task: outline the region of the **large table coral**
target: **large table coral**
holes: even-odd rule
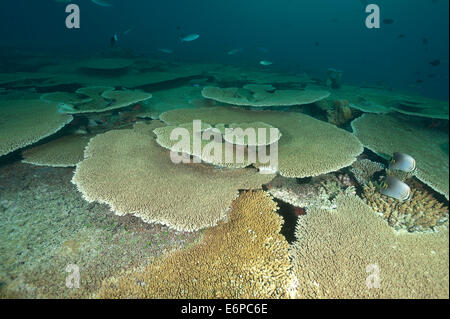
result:
[[[428,185],[438,192],[449,198],[449,159],[448,155],[441,147],[442,142],[448,144],[448,134],[435,130],[423,128],[410,121],[403,120],[389,115],[384,115],[364,114],[363,116],[353,121],[352,126],[355,136],[368,148],[374,152],[386,158],[392,156],[394,152],[399,152],[408,154],[414,157],[417,162],[417,168],[416,175],[420,180]]]
[[[32,144],[40,140],[53,134],[58,131],[67,124],[72,121],[72,116],[58,113],[58,104],[38,100],[6,100],[0,102],[0,156],[5,155],[16,150]]]
[[[273,175],[260,174],[253,168],[232,170],[220,169],[204,164],[174,164],[171,160],[169,152],[158,145],[151,133],[146,133],[143,127],[139,125],[137,130],[127,130],[111,131],[97,136],[91,140],[85,151],[85,159],[77,165],[73,180],[87,201],[108,203],[117,215],[133,214],[148,222],[157,222],[179,230],[192,231],[212,226],[225,217],[232,200],[238,196],[238,190],[258,188],[272,179]]]
[[[296,231],[297,240],[291,249],[295,273],[299,281],[298,290],[300,298],[449,298],[449,238],[447,227],[433,233],[397,233],[358,197],[351,195],[341,195],[336,198],[337,210],[333,211],[314,209],[308,210],[306,216],[299,216]]]
[[[179,109],[166,112],[161,115],[160,119],[171,125],[176,125],[196,120],[201,120],[212,125],[261,121],[278,128],[282,135],[278,142],[278,172],[285,177],[305,177],[316,176],[338,170],[352,164],[363,150],[361,143],[348,132],[338,128],[333,125],[323,122],[301,113],[297,113],[266,111],[251,111],[230,107],[213,107],[211,108],[187,109]]]

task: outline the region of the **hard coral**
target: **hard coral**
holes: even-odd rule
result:
[[[426,190],[416,181],[411,179],[406,182],[411,186],[412,196],[411,201],[399,201],[381,194],[375,185],[371,182],[364,187],[363,198],[368,205],[382,216],[391,226],[397,230],[403,229],[410,232],[419,231],[423,231],[432,229],[436,226],[441,225],[448,220],[448,206],[435,199],[433,195]]]
[[[277,206],[267,193],[260,191],[249,191],[243,193],[233,202],[227,222],[206,230],[202,242],[195,246],[186,250],[177,251],[142,269],[136,269],[116,278],[106,281],[96,297],[107,298],[285,298],[296,296],[291,294],[295,277],[290,274],[289,246],[285,238],[279,233],[283,220],[276,212]]]

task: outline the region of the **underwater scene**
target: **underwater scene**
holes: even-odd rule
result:
[[[0,5],[0,299],[449,299],[449,0],[147,0],[1,0]]]

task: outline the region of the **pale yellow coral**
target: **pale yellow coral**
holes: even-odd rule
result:
[[[304,114],[298,113],[267,111],[251,111],[228,107],[212,107],[192,110],[186,109],[173,110],[161,114],[161,120],[172,125],[176,125],[199,119],[212,125],[260,121],[279,129],[282,135],[278,142],[278,172],[285,177],[304,177],[315,176],[338,170],[352,164],[356,158],[363,150],[361,143],[351,134],[330,124],[318,120]]]
[[[93,135],[67,135],[55,139],[44,144],[35,146],[22,152],[23,162],[36,165],[58,167],[69,167],[74,166],[83,159],[84,149]]]
[[[242,193],[234,202],[228,215],[228,221],[206,231],[203,240],[195,246],[186,250],[177,251],[142,269],[137,269],[105,282],[96,297],[105,298],[287,298],[292,296],[289,291],[295,279],[290,273],[291,266],[289,261],[288,244],[285,238],[279,234],[283,220],[276,212],[276,203],[263,191],[251,191]]]
[[[140,124],[137,130],[129,130],[111,131],[97,136],[91,140],[85,151],[85,159],[78,165],[72,181],[76,184],[86,200],[109,204],[114,212],[119,215],[130,214],[136,215],[146,222],[157,222],[179,230],[192,231],[216,225],[218,221],[224,218],[231,202],[236,198],[240,189],[258,188],[272,179],[273,175],[261,175],[254,169],[218,169],[205,164],[175,164],[171,161],[170,152],[160,147],[148,132],[144,132]]]
[[[205,87],[202,91],[203,97],[215,100],[219,102],[235,105],[250,106],[260,107],[267,106],[287,106],[307,104],[313,103],[326,98],[329,96],[330,92],[323,90],[312,89],[298,90],[276,90],[272,93],[264,90],[259,87],[259,85],[255,91],[255,86],[247,86],[247,88],[229,88]]]
[[[364,114],[363,116],[353,121],[352,126],[355,136],[368,148],[374,152],[386,158],[392,156],[394,152],[399,152],[411,155],[417,161],[417,167],[416,176],[423,182],[433,188],[433,189],[449,198],[449,157],[440,146],[441,143],[448,143],[448,134],[435,130],[423,128],[411,121],[402,120],[388,115],[384,115]]]
[[[436,200],[429,192],[422,188],[419,182],[411,179],[405,182],[411,187],[411,200],[407,201],[401,201],[393,199],[381,194],[378,188],[370,182],[364,186],[363,199],[374,211],[378,212],[388,221],[389,225],[397,229],[404,229],[411,232],[414,231],[428,230],[442,224],[448,220],[448,206]]]
[[[340,195],[336,198],[337,210],[331,211],[316,209],[308,210],[306,216],[299,216],[296,231],[297,240],[291,249],[295,273],[299,281],[298,292],[301,298],[449,298],[449,240],[447,227],[433,233],[397,233],[358,197],[351,195]]]
[[[0,156],[5,155],[13,151],[32,144],[40,140],[53,134],[58,131],[72,120],[72,116],[58,113],[58,105],[54,103],[37,100],[2,100],[0,103]]]

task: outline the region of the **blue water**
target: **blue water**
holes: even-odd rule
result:
[[[113,7],[101,7],[88,0],[75,0],[81,11],[81,27],[78,31],[65,28],[65,4],[49,0],[1,0],[0,5],[0,46],[11,46],[36,50],[82,54],[99,52],[108,48],[111,35],[117,32],[120,36],[120,46],[155,57],[181,61],[212,62],[241,65],[256,65],[262,59],[272,61],[274,70],[288,71],[296,73],[305,71],[313,76],[324,77],[327,69],[333,67],[344,71],[345,82],[358,84],[382,82],[397,89],[402,89],[433,97],[448,99],[449,13],[449,2],[445,0],[375,0],[370,2],[380,5],[382,19],[394,19],[394,24],[382,24],[380,29],[367,29],[364,22],[366,17],[364,0],[354,0],[176,0],[160,1],[138,0],[108,0]],[[199,33],[200,39],[184,44],[179,41],[180,34]],[[157,48],[168,48],[175,51],[169,57]],[[241,53],[231,56],[226,52],[240,48],[244,49]],[[435,67],[428,63],[438,58],[442,63]],[[134,28],[126,35],[121,34],[130,28]],[[423,38],[427,38],[428,44],[423,44]],[[397,38],[401,33],[406,37]]]

